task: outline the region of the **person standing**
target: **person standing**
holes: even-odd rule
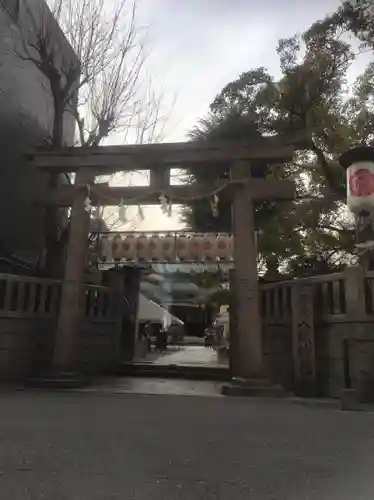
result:
[[[152,334],[152,329],[151,322],[149,321],[147,321],[144,326],[143,334],[145,343],[146,343],[146,349],[147,353],[151,352],[151,348],[152,342],[151,338]]]
[[[156,339],[156,349],[161,352],[162,350],[162,328],[160,324],[156,324],[155,326],[156,332],[155,331]]]
[[[168,331],[165,327],[161,327],[161,350],[163,351],[167,350]]]

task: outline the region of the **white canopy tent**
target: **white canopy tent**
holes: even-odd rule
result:
[[[165,309],[160,306],[154,302],[146,298],[143,294],[139,294],[138,319],[139,322],[151,321],[151,322],[164,324],[169,325],[179,325],[183,326],[185,324],[180,319],[172,315]]]

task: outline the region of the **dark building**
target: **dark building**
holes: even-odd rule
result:
[[[42,24],[47,26],[57,54],[59,69],[63,72],[64,66],[79,65],[77,57],[62,32],[44,0],[0,0],[0,257],[3,263],[14,260],[18,266],[27,261],[33,267],[43,254],[45,246],[44,229],[44,207],[35,205],[35,201],[47,188],[46,175],[36,171],[25,162],[24,153],[28,148],[47,144],[52,132],[54,113],[54,107],[48,79],[41,72],[32,61],[20,57],[20,50],[33,31],[37,32]],[[74,142],[75,124],[72,116],[67,113],[64,122],[64,143],[71,146]]]

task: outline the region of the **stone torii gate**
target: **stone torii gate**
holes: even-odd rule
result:
[[[220,188],[220,197],[229,197],[232,202],[234,249],[236,312],[236,323],[235,376],[246,379],[261,379],[265,378],[263,362],[261,322],[260,318],[256,250],[254,228],[254,201],[268,199],[292,199],[295,193],[294,184],[288,181],[251,177],[251,166],[284,162],[291,160],[295,148],[305,137],[291,137],[273,136],[244,142],[214,143],[180,143],[121,146],[104,146],[85,148],[68,148],[57,151],[35,151],[30,157],[33,166],[47,173],[76,172],[75,185],[62,187],[52,192],[43,202],[48,205],[71,207],[71,220],[55,345],[53,369],[56,373],[65,373],[74,370],[75,352],[81,317],[81,298],[83,294],[83,278],[87,252],[90,215],[85,211],[84,201],[90,191],[93,204],[108,205],[120,204],[121,200],[127,205],[136,198],[135,204],[159,204],[159,195],[163,193],[176,203],[197,195],[208,196]],[[230,172],[230,181],[217,181],[215,186],[188,185],[170,186],[170,168],[186,168],[192,164],[201,168],[213,168],[217,163],[227,164]],[[137,187],[110,187],[104,184],[94,184],[96,176],[133,170],[150,170],[150,185]]]

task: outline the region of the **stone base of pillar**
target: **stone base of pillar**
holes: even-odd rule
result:
[[[32,376],[26,379],[25,383],[26,387],[32,388],[59,389],[68,389],[81,388],[87,386],[91,380],[87,376],[78,372],[48,372],[40,375]]]
[[[341,410],[346,411],[355,411],[359,410],[360,406],[359,398],[358,393],[356,390],[352,389],[344,389],[341,394]]]
[[[221,390],[221,394],[227,396],[236,396],[259,397],[282,398],[286,396],[287,394],[284,388],[279,385],[275,385],[264,379],[251,379],[233,378],[229,383],[222,386]]]

